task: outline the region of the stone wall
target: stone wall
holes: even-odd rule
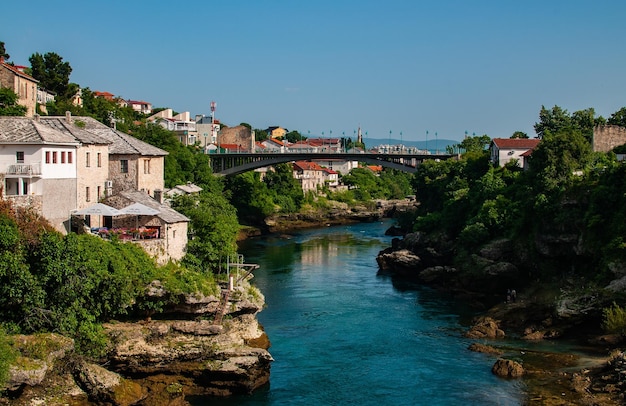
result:
[[[252,136],[252,131],[248,127],[241,125],[233,127],[222,127],[219,133],[218,138],[220,144],[230,144],[241,145],[243,149],[250,150],[254,149],[254,140]]]
[[[618,146],[622,145],[626,143],[626,128],[614,125],[606,125],[604,126],[595,126],[593,134],[593,151],[598,152],[607,152]]]

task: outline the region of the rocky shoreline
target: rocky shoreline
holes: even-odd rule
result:
[[[481,314],[468,329],[466,336],[476,341],[468,350],[480,352],[494,359],[492,372],[504,379],[522,379],[527,389],[526,405],[620,405],[625,403],[626,383],[626,355],[620,348],[624,343],[621,335],[603,335],[600,326],[602,302],[597,296],[580,288],[581,280],[560,281],[552,285],[548,283],[525,283],[521,262],[528,258],[524,250],[505,239],[493,241],[460,266],[451,262],[454,246],[443,236],[431,236],[416,232],[393,240],[392,247],[380,252],[377,259],[381,273],[389,275],[395,280],[429,286],[464,300]],[[557,342],[561,340],[578,343],[573,351],[554,352],[535,349],[541,341]],[[513,287],[518,287],[518,292],[514,299],[505,293]],[[549,254],[552,247],[544,245],[544,253]]]
[[[268,351],[269,341],[255,316],[264,306],[264,296],[246,281],[242,281],[230,294],[224,310],[223,322],[218,324],[212,320],[220,308],[220,298],[215,296],[186,296],[158,320],[149,319],[130,322],[111,322],[103,325],[112,343],[107,356],[97,363],[75,354],[73,340],[54,334],[46,334],[17,337],[15,341],[22,354],[16,365],[12,367],[6,389],[9,397],[0,399],[0,404],[13,405],[89,405],[93,404],[158,406],[163,405],[187,405],[186,396],[225,396],[252,392],[268,382],[272,357]],[[156,281],[152,294],[159,296],[167,293],[159,289]]]

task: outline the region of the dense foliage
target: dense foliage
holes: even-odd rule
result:
[[[604,122],[601,117],[593,117],[593,108],[570,114],[556,106],[551,110],[541,109],[540,122],[534,126],[543,139],[530,157],[528,170],[523,171],[514,165],[495,167],[490,164],[488,153],[477,151],[463,155],[462,159],[423,163],[413,181],[420,204],[413,229],[436,233],[443,233],[455,241],[457,262],[462,263],[470,255],[489,241],[505,236],[531,252],[535,249],[536,237],[546,234],[582,235],[584,247],[578,256],[564,256],[555,264],[544,264],[528,270],[537,278],[546,280],[563,274],[563,270],[601,285],[611,280],[610,263],[626,263],[625,225],[626,215],[626,167],[616,161],[613,153],[594,153],[591,149],[589,132],[595,124]]]
[[[101,333],[100,323],[115,318],[125,316],[141,317],[161,309],[165,302],[156,302],[145,296],[147,285],[154,280],[159,280],[172,293],[195,292],[211,293],[215,286],[214,279],[173,264],[161,268],[137,245],[105,240],[89,235],[70,234],[65,236],[53,230],[46,222],[29,211],[14,209],[5,201],[0,209],[0,320],[10,332],[32,333],[37,332],[57,332],[75,339],[78,350],[87,354],[96,355],[105,348],[106,341]]]
[[[26,107],[18,104],[18,95],[8,88],[0,88],[0,116],[25,116],[27,109]]]

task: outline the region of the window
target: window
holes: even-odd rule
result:
[[[97,198],[100,199],[101,195],[101,186],[98,186],[97,189]]]
[[[150,174],[150,161],[151,160],[148,159],[144,160],[144,174]]]
[[[16,154],[17,163],[24,163],[24,152],[22,151],[17,151]]]
[[[86,152],[86,167],[90,167],[90,152]]]
[[[45,162],[46,164],[50,164],[50,151],[46,151],[45,154]]]
[[[71,164],[73,163],[72,158],[72,153],[70,150],[68,153],[68,163]]]
[[[58,152],[54,151],[52,153],[52,163],[55,164],[57,163],[57,153]]]
[[[128,160],[120,160],[120,169],[121,173],[128,173]]]
[[[101,157],[101,153],[97,153],[97,167],[101,167],[102,166]]]
[[[86,187],[86,201],[88,202],[92,201],[90,199],[90,187]]]
[[[66,153],[67,152],[63,151],[61,153],[61,163],[64,164],[65,162],[66,157]]]

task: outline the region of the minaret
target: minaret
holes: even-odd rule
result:
[[[359,124],[357,135],[357,142],[361,144],[363,143],[362,138],[362,133],[360,125]]]

